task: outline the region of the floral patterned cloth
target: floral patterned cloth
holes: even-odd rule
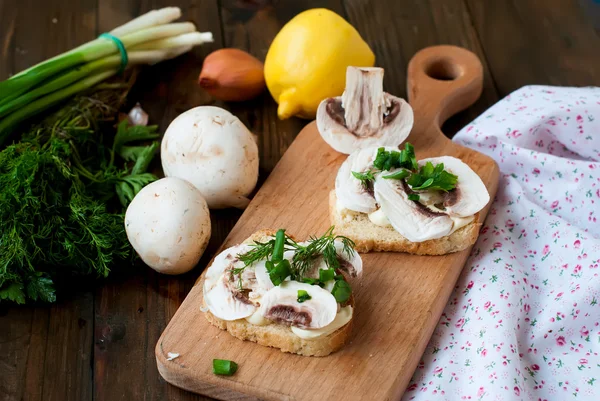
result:
[[[495,105],[456,135],[455,141],[489,155],[498,162],[501,172],[498,192],[476,244],[409,386],[402,400],[600,400],[600,88],[571,88],[528,86],[516,91]]]

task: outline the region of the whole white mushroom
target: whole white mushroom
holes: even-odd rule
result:
[[[230,207],[245,208],[249,202],[248,196],[256,186],[259,166],[258,148],[254,136],[236,116],[221,108],[210,106],[201,106],[189,110],[178,116],[168,127],[161,144],[161,160],[164,174],[169,177],[178,177],[190,182],[200,191],[210,207],[214,209]]]
[[[211,235],[211,227],[210,216],[207,204],[201,194],[190,182],[174,177],[167,177],[154,182],[143,188],[134,198],[128,207],[125,216],[125,228],[129,241],[144,262],[156,271],[167,274],[180,274],[191,270],[198,262],[205,250]]]

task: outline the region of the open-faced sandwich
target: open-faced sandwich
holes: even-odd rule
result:
[[[441,255],[466,249],[476,241],[480,225],[478,212],[486,206],[490,199],[487,189],[480,178],[469,166],[459,159],[447,156],[424,159],[417,162],[412,144],[407,143],[403,150],[393,147],[366,148],[352,153],[340,167],[335,182],[335,190],[330,192],[330,210],[331,220],[340,234],[348,237],[354,241],[358,251],[391,251],[406,252],[423,255]]]
[[[203,310],[210,323],[228,332],[239,339],[253,341],[263,345],[278,348],[282,351],[308,356],[325,356],[341,348],[349,337],[353,315],[354,301],[347,276],[356,277],[362,273],[362,261],[350,239],[333,234],[333,227],[322,236],[303,242],[297,242],[282,230],[276,232],[267,230],[255,233],[243,243],[226,249],[216,256],[206,273],[203,285]]]

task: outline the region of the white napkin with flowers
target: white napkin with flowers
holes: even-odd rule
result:
[[[455,135],[454,141],[487,154],[498,162],[501,173],[498,192],[480,236],[407,390],[402,400],[600,400],[600,88],[579,88],[528,86],[513,92]]]

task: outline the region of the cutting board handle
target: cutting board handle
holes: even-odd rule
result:
[[[412,132],[435,134],[437,132],[443,137],[440,127],[447,118],[472,105],[481,95],[483,84],[483,67],[477,55],[463,48],[449,45],[439,45],[425,48],[416,53],[409,63],[407,81],[409,102],[414,110],[416,124],[420,126]],[[411,141],[416,142],[439,140],[441,138],[421,138],[410,138]],[[436,125],[437,130],[426,129],[432,124]]]

